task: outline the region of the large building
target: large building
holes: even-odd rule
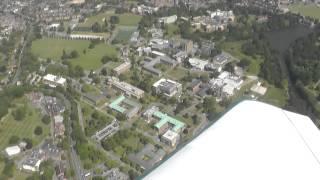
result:
[[[108,79],[108,85],[109,83],[112,87],[117,89],[121,91],[125,94],[129,96],[135,97],[135,98],[139,99],[144,96],[144,91],[128,83],[119,81],[119,79],[115,77],[112,77]]]
[[[120,96],[111,103],[109,104],[109,108],[125,115],[129,119],[137,115],[141,108],[141,106],[140,104],[135,102],[128,99],[124,96]]]
[[[151,172],[142,178],[146,180],[181,179],[187,180],[202,179],[208,179],[231,180],[235,179],[244,180],[285,180],[283,179],[298,180],[304,179],[313,180],[320,180],[320,133],[318,129],[309,117],[284,110],[261,102],[253,101],[243,101],[234,107],[222,117],[207,129]]]
[[[182,89],[182,84],[179,83],[175,81],[169,79],[165,79],[163,78],[153,84],[153,87],[156,93],[161,94],[162,94],[168,97],[172,97],[178,94],[179,95],[181,93]]]
[[[47,74],[47,75],[43,77],[43,83],[49,85],[49,86],[54,88],[58,86],[65,87],[66,85],[66,79],[61,77],[50,74]]]

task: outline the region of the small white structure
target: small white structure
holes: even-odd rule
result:
[[[54,117],[54,123],[63,123],[64,119],[63,116],[59,115],[55,116]]]
[[[64,87],[66,84],[66,79],[61,77],[56,76],[51,74],[47,74],[47,75],[43,77],[43,83],[49,85],[49,86],[54,88],[58,86],[60,86]]]
[[[267,88],[260,85],[262,84],[259,82],[258,83],[252,86],[250,90],[255,93],[263,96],[267,91]]]
[[[39,171],[39,168],[42,161],[41,159],[29,159],[28,162],[23,164],[22,167],[24,170],[30,171],[34,172]]]
[[[160,23],[169,24],[176,22],[177,18],[178,19],[177,15],[171,15],[173,16],[164,17],[160,18],[159,21]]]
[[[17,155],[21,152],[21,151],[20,147],[16,145],[16,146],[7,147],[5,150],[6,154],[10,157]]]
[[[177,145],[180,138],[179,134],[171,130],[168,130],[164,135],[163,133],[161,140],[168,145],[173,147]]]
[[[203,60],[196,58],[189,58],[189,62],[190,64],[193,68],[194,69],[203,71],[208,63],[208,61]]]

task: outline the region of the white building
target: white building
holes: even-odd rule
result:
[[[178,16],[176,15],[171,15],[173,16],[164,17],[160,18],[159,21],[160,23],[169,24],[176,22],[176,21],[178,18]]]
[[[251,91],[255,93],[263,96],[267,91],[267,88],[262,86],[260,82],[258,82],[258,83],[253,85],[250,89]]]
[[[261,102],[253,101],[243,101],[234,107],[228,112],[198,136],[144,177],[145,180],[181,179],[185,180],[204,179],[235,180],[300,180],[304,179],[311,180],[320,180],[320,133],[318,129],[310,118],[306,116],[281,109]]]
[[[177,133],[171,130],[169,130],[164,134],[162,135],[161,140],[168,145],[172,147],[176,146],[178,144],[180,137],[181,136]]]
[[[43,83],[49,85],[49,86],[54,88],[58,86],[60,86],[65,87],[66,83],[66,79],[61,77],[50,74],[47,74],[47,75],[43,77]]]
[[[208,66],[208,61],[203,60],[196,58],[189,58],[189,62],[190,64],[193,68],[194,69],[203,71],[205,68],[207,64]]]
[[[230,73],[226,71],[224,71],[216,78],[211,79],[209,83],[211,87],[215,92],[218,101],[222,100],[223,98],[227,98],[233,96],[235,91],[240,89],[243,83],[243,81],[241,78],[241,77],[233,75]]]
[[[63,123],[64,119],[63,116],[59,115],[55,116],[54,117],[54,123]]]
[[[21,151],[20,147],[16,145],[16,146],[7,147],[5,150],[6,154],[10,157],[17,155],[21,152]]]
[[[179,83],[175,81],[168,79],[162,78],[153,84],[153,87],[156,92],[157,93],[162,94],[168,97],[172,97],[176,95],[181,93],[182,89],[182,84]]]
[[[34,172],[39,171],[39,168],[42,161],[41,159],[28,159],[28,161],[23,164],[22,167],[24,170],[30,171]]]

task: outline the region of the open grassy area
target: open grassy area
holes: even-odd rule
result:
[[[314,4],[306,4],[300,3],[296,3],[289,6],[289,10],[294,13],[298,13],[304,16],[307,16],[315,18],[320,19],[320,7]]]
[[[259,57],[253,57],[245,55],[242,51],[241,48],[244,41],[237,41],[233,42],[224,42],[222,45],[222,49],[237,58],[241,60],[241,59],[246,58],[251,62],[249,66],[248,71],[247,73],[251,75],[257,75],[260,71],[260,65],[263,61],[263,59]]]
[[[167,35],[167,36],[172,37],[178,34],[179,34],[179,27],[175,24],[168,24],[165,28]]]
[[[267,91],[265,95],[261,98],[261,100],[274,105],[280,107],[284,107],[286,104],[288,98],[286,93],[285,90],[277,88],[273,86],[269,86]]]
[[[100,23],[100,24],[104,22],[105,19],[110,20],[108,19],[112,16],[118,16],[119,18],[119,24],[117,25],[130,26],[137,26],[140,21],[142,17],[141,16],[130,13],[119,14],[115,14],[114,11],[105,11],[107,12],[100,13],[96,15],[86,18],[86,20],[82,23],[79,24],[79,27],[90,27],[96,22]]]
[[[111,56],[117,56],[117,51],[114,46],[108,45],[102,43],[97,45],[92,49],[88,48],[91,41],[81,40],[65,40],[61,39],[43,38],[44,39],[37,40],[32,43],[32,52],[33,54],[42,58],[50,58],[53,60],[60,60],[63,50],[69,53],[74,50],[78,51],[79,57],[70,60],[73,65],[78,65],[82,67],[87,70],[95,69],[99,68],[102,64],[101,62],[101,58],[106,55]]]
[[[19,121],[15,120],[11,114],[10,112],[9,114],[2,119],[1,118],[0,127],[0,149],[3,150],[8,144],[8,142],[11,136],[17,136],[21,138],[29,138],[33,140],[33,144],[35,145],[41,142],[45,137],[49,135],[49,131],[50,129],[49,125],[47,125],[43,124],[41,120],[42,116],[39,111],[40,110],[35,109],[29,104],[27,99],[25,98],[21,98],[14,101],[15,107],[11,108],[10,111],[14,111],[17,107],[25,105],[26,107],[26,116],[23,120]],[[43,134],[42,135],[38,136],[34,134],[34,130],[36,126],[41,126],[43,130]]]

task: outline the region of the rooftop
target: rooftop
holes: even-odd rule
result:
[[[173,128],[172,130],[176,132],[177,132],[186,125],[182,122],[159,111],[157,111],[153,113],[154,116],[160,119],[161,120],[157,123],[155,125],[156,128],[160,129],[164,124],[169,123],[175,126]]]

